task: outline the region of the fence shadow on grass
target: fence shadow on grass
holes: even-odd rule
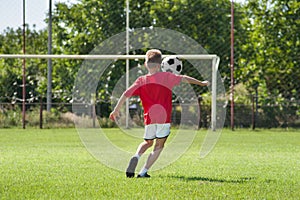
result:
[[[214,178],[200,177],[193,176],[191,177],[181,176],[171,175],[166,176],[169,178],[180,179],[184,181],[200,181],[206,183],[244,183],[255,179],[255,177],[241,177],[233,179],[218,179]]]

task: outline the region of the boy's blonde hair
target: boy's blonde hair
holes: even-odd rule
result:
[[[151,68],[156,67],[156,66],[161,64],[162,60],[162,54],[160,50],[156,49],[151,49],[146,52],[145,64],[146,62],[147,67]]]

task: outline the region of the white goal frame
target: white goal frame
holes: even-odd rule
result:
[[[73,59],[96,60],[120,60],[141,59],[145,59],[145,55],[55,55],[43,54],[45,55],[37,54],[0,54],[0,59],[16,58],[19,59]],[[217,75],[220,59],[217,55],[213,54],[200,55],[194,54],[196,55],[188,54],[184,54],[180,55],[175,55],[179,58],[183,59],[208,60],[212,60],[212,80],[211,84],[212,88],[211,92],[212,92],[211,116],[211,127],[214,132],[216,130],[217,118],[217,112],[216,114],[217,108]],[[126,67],[126,86],[128,87],[129,70]],[[128,103],[126,103],[126,116],[130,115],[129,114]],[[128,117],[126,117],[126,127],[128,124]],[[163,57],[170,56],[168,55],[163,55]]]

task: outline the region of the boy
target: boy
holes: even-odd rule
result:
[[[170,133],[170,129],[172,106],[172,89],[181,82],[200,85],[201,86],[206,86],[210,83],[207,81],[200,81],[191,77],[183,75],[176,75],[169,72],[160,72],[161,63],[162,59],[162,55],[160,51],[156,49],[152,49],[146,52],[145,65],[148,71],[148,74],[140,77],[123,93],[113,111],[111,112],[110,117],[113,120],[119,116],[119,110],[126,100],[128,98],[132,96],[139,96],[141,100],[144,111],[144,121],[145,127],[144,140],[138,147],[135,155],[130,160],[126,173],[126,177],[134,177],[135,169],[139,159],[145,151],[153,145],[154,139],[155,141],[154,149],[150,154],[144,166],[139,173],[137,178],[150,177],[150,176],[147,172],[157,159],[159,156]]]

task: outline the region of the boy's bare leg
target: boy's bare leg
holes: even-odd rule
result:
[[[155,162],[158,158],[164,147],[165,141],[166,143],[167,138],[159,138],[155,140],[157,141],[156,142],[153,151],[149,154],[148,158],[143,168],[139,174],[141,176],[143,176],[150,168]]]
[[[141,156],[145,151],[153,145],[153,140],[144,140],[138,147],[136,152],[136,156],[137,155]]]
[[[126,170],[126,176],[130,178],[133,177],[134,177],[134,173],[138,162],[138,160],[143,153],[149,148],[153,145],[153,140],[145,140],[145,141],[141,143],[137,149],[136,154],[132,157]]]

